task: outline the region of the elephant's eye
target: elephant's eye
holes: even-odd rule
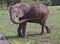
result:
[[[17,15],[18,13],[17,9],[12,9],[10,10],[11,14],[12,15]]]
[[[14,9],[16,8],[12,9],[12,12],[17,13],[18,11],[18,9]]]

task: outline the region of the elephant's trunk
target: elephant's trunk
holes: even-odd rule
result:
[[[19,24],[27,21],[30,19],[25,19],[18,21],[16,21],[16,16],[14,15],[12,16],[11,14],[10,17],[11,21],[15,24]]]
[[[15,19],[15,16],[10,16],[10,19],[13,23],[18,24]]]
[[[30,19],[25,19],[18,21],[15,20],[16,17],[14,16],[10,16],[11,21],[15,24],[19,24],[27,21]]]

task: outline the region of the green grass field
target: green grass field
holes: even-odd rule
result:
[[[60,6],[50,6],[48,7],[50,11],[50,14],[47,20],[48,27],[49,25],[51,29],[51,33],[47,34],[46,33],[43,35],[36,35],[34,34],[39,34],[41,30],[41,25],[32,23],[28,23],[27,26],[26,35],[27,33],[27,38],[18,38],[17,35],[17,29],[18,25],[12,23],[9,18],[10,18],[9,15],[8,10],[0,10],[0,33],[4,34],[8,40],[10,42],[8,43],[15,44],[60,44]]]

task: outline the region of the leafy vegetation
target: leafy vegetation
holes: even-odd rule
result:
[[[18,2],[16,3],[21,2],[30,3],[28,4],[36,2],[43,3],[43,4],[51,6],[52,5],[60,5],[60,0],[0,0],[0,4],[2,7],[3,4],[7,5],[7,1],[9,3],[11,2],[9,1]]]

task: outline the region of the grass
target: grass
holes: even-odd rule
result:
[[[39,34],[41,30],[41,26],[39,24],[29,23],[27,25],[27,31],[26,29],[27,38],[18,38],[17,35],[17,31],[18,25],[12,23],[9,18],[10,18],[9,15],[8,11],[6,10],[0,10],[0,33],[4,34],[7,38],[10,43],[13,44],[60,44],[60,6],[50,6],[48,7],[50,11],[50,14],[47,20],[48,27],[49,25],[51,29],[51,33],[42,35],[33,35],[35,34]]]

